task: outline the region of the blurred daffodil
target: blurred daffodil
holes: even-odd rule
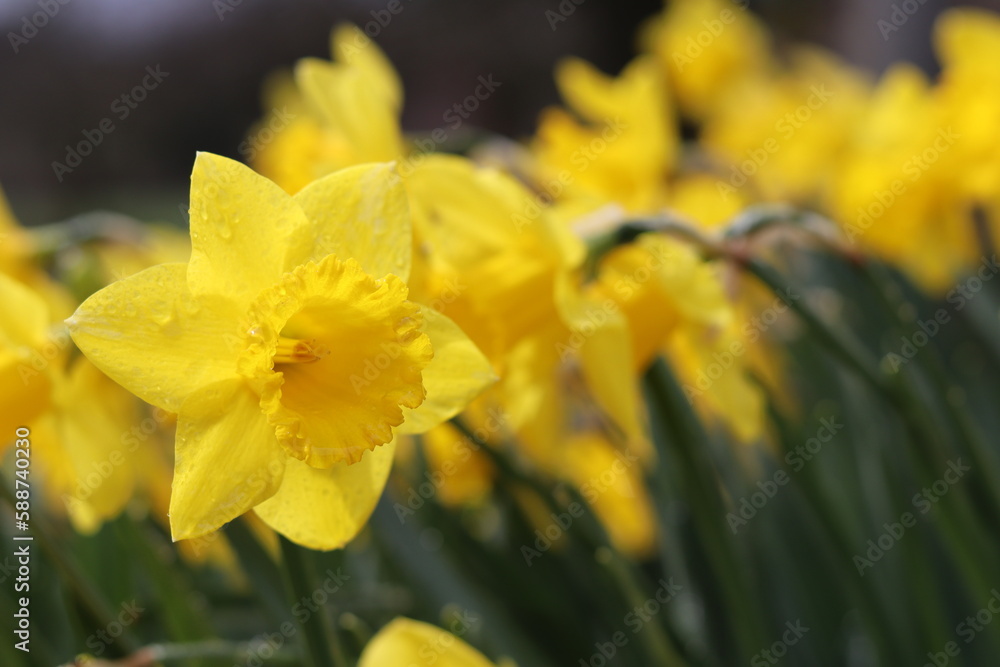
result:
[[[610,539],[617,549],[636,558],[648,557],[653,552],[655,544],[655,518],[651,500],[643,481],[643,469],[638,456],[616,448],[609,438],[596,431],[586,431],[571,436],[565,443],[566,476],[579,489],[582,496],[593,509],[608,532]]]
[[[719,105],[723,103],[731,89],[746,79],[771,69],[770,40],[765,28],[748,9],[749,0],[670,0],[666,9],[647,23],[640,34],[640,41],[645,50],[655,54],[668,74],[669,85],[681,108],[690,119],[703,120]]]
[[[492,662],[453,634],[428,624],[401,617],[394,620],[379,631],[365,648],[358,662],[358,667],[379,667],[400,665],[451,667],[495,667]]]
[[[303,59],[295,67],[294,81],[283,78],[273,80],[266,95],[266,102],[272,109],[251,133],[246,145],[254,167],[291,193],[297,192],[313,180],[339,169],[356,164],[398,159],[405,150],[399,124],[399,116],[402,104],[402,88],[395,70],[375,43],[356,26],[343,24],[333,31],[331,41],[332,62],[314,58]]]
[[[175,540],[202,536],[252,508],[272,528],[303,545],[321,549],[339,548],[360,530],[379,497],[391,465],[396,433],[423,431],[454,415],[493,379],[489,363],[449,318],[409,300],[407,286],[412,248],[410,221],[405,191],[391,164],[366,165],[337,172],[310,185],[293,198],[273,183],[232,160],[201,153],[191,176],[191,262],[158,265],[108,286],[87,300],[68,322],[77,345],[106,373],[149,403],[178,414],[175,471],[170,507],[171,528]]]
[[[646,234],[633,244],[616,249],[603,258],[596,280],[589,287],[591,303],[612,302],[628,324],[623,333],[626,339],[615,344],[615,348],[628,351],[630,367],[636,375],[642,373],[659,354],[668,357],[678,370],[682,382],[689,387],[688,398],[698,407],[721,418],[740,439],[747,441],[759,435],[762,424],[762,400],[759,392],[746,377],[746,347],[738,337],[734,308],[726,294],[716,266],[701,260],[693,249],[681,242],[661,235]],[[728,360],[723,372],[706,382],[704,378],[708,368],[720,356]]]
[[[6,275],[0,274],[0,344],[0,433],[11,434],[21,425],[30,428],[33,446],[32,457],[43,480],[41,486],[53,510],[67,513],[75,528],[83,532],[95,532],[104,521],[117,515],[131,496],[134,484],[133,463],[121,448],[121,438],[133,422],[137,407],[134,399],[83,358],[71,361],[72,343],[63,326],[52,321],[51,309],[42,296]]]
[[[725,104],[720,104],[705,122],[700,140],[703,148],[720,167],[719,190],[727,199],[750,190],[752,202],[789,201],[804,205],[814,205],[824,191],[864,112],[871,86],[866,76],[830,54],[818,49],[800,47],[793,50],[787,69],[746,79],[727,94]]]
[[[561,62],[556,71],[556,82],[563,98],[579,119],[563,109],[551,108],[543,113],[532,146],[539,164],[533,177],[538,187],[552,198],[567,200],[580,199],[600,205],[608,201],[616,202],[630,211],[649,211],[662,205],[668,176],[672,172],[679,148],[679,142],[660,67],[653,57],[645,56],[634,60],[616,77],[606,75],[582,60],[572,59]]]

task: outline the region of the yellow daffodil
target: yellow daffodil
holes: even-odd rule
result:
[[[407,188],[414,214],[416,256],[410,286],[419,299],[452,318],[486,354],[502,381],[470,416],[475,426],[479,416],[488,415],[488,405],[501,406],[505,431],[539,430],[540,422],[558,423],[558,414],[546,408],[559,388],[552,384],[560,360],[558,344],[570,335],[555,302],[557,285],[583,262],[583,246],[562,226],[554,223],[531,191],[496,170],[476,168],[471,162],[457,157],[419,154],[407,158]],[[296,68],[297,93],[313,108],[326,108],[321,125],[343,139],[340,160],[352,161],[369,154],[404,158],[398,123],[400,92],[398,78],[381,52],[354,28],[340,28],[333,36],[336,63],[306,60]],[[637,66],[627,86],[620,86],[618,109],[627,112],[626,98],[650,94],[650,73]],[[351,92],[361,73],[379,92],[363,99]],[[308,156],[288,153],[281,159],[309,163]],[[428,439],[431,444],[448,439],[448,428]],[[600,94],[588,88],[583,94],[593,101]],[[592,75],[584,87],[600,85]],[[391,119],[391,132],[382,130]],[[379,112],[370,110],[378,99]]]
[[[738,336],[733,306],[726,295],[716,267],[700,260],[694,250],[682,243],[663,236],[646,234],[634,244],[616,249],[604,258],[597,279],[590,287],[592,303],[611,301],[627,321],[627,341],[616,343],[617,348],[629,351],[631,366],[636,374],[644,371],[658,354],[665,354],[676,367],[689,399],[697,406],[719,416],[744,441],[759,435],[762,424],[762,400],[759,392],[746,377],[745,355],[747,348]],[[722,373],[709,375],[710,369],[720,357],[726,360]]]
[[[538,197],[510,177],[490,169],[477,169],[469,160],[443,155],[417,155],[407,159],[407,188],[414,211],[416,255],[410,285],[421,300],[453,318],[487,356],[502,379],[495,392],[495,403],[504,406],[505,426],[515,431],[559,418],[544,405],[551,400],[560,359],[559,345],[571,335],[555,302],[558,286],[583,262],[583,245],[562,225],[553,222]],[[351,148],[341,156],[346,160],[377,154],[403,158],[404,145],[399,141],[398,112],[402,96],[397,76],[384,56],[356,27],[341,27],[333,36],[336,64],[306,59],[295,70],[299,92],[312,106],[338,110],[324,115],[323,126],[340,133]],[[622,165],[628,151],[652,146],[654,153],[642,164],[651,167],[661,160],[667,141],[657,142],[639,133],[656,119],[657,127],[665,127],[665,113],[656,96],[654,63],[647,61],[633,64],[618,81],[605,77],[580,61],[566,64],[566,94],[598,123],[608,120],[603,114],[623,114],[634,128],[622,143],[633,148],[611,152]],[[355,82],[361,72],[379,94],[362,100],[345,81]],[[620,137],[609,133],[625,129],[625,118],[611,130],[596,128],[592,131],[609,137],[608,146]],[[610,411],[617,421],[638,410],[635,401],[629,401],[628,408]],[[640,431],[637,418],[629,417],[624,428],[635,438]],[[378,113],[365,111],[371,105],[377,97],[381,105]],[[604,173],[614,173],[616,167],[604,160]],[[306,158],[300,153],[284,159],[301,162]],[[632,173],[639,175],[639,165],[631,165]],[[382,131],[391,118],[392,131]],[[623,400],[617,396],[611,405],[621,405]]]
[[[692,222],[694,226],[711,230],[718,230],[721,226],[734,218],[751,203],[750,192],[743,190],[732,191],[720,186],[720,176],[704,173],[692,173],[679,176],[672,182],[666,207],[677,216]]]
[[[962,178],[954,179],[959,192],[970,200],[995,207],[1000,191],[1000,133],[996,120],[1000,111],[1000,73],[992,64],[1000,54],[1000,17],[996,13],[974,8],[956,8],[943,13],[935,23],[934,44],[942,69],[935,96],[941,109],[940,122],[949,126],[960,141],[955,146],[962,157],[948,162],[961,167]]]
[[[489,356],[502,379],[487,398],[502,407],[507,430],[522,435],[538,464],[558,466],[554,443],[567,424],[566,412],[560,408],[565,390],[564,379],[575,363],[583,365],[586,388],[617,426],[635,441],[643,438],[635,379],[627,365],[616,365],[617,351],[607,345],[607,332],[621,323],[614,317],[593,319],[580,311],[575,283],[584,255],[583,244],[521,184],[496,170],[479,168],[460,158],[433,155],[415,169],[408,183],[429,277],[424,286],[428,301],[440,305]],[[574,331],[578,324],[586,333]]]
[[[462,158],[437,155],[427,156],[406,181],[412,202],[421,262],[425,267],[424,298],[454,318],[501,369],[504,355],[526,337],[537,336],[547,328],[560,325],[555,303],[557,282],[583,261],[583,245],[538,208],[533,194],[514,179],[496,170],[481,168]]]
[[[0,428],[5,442],[17,427],[29,422],[50,408],[54,370],[61,367],[67,356],[65,343],[60,345],[49,339],[51,319],[48,308],[40,296],[8,276],[0,273],[0,289],[3,295],[3,317],[0,374],[4,380],[0,384],[0,402],[4,407]]]
[[[187,234],[175,228],[159,224],[147,224],[142,226],[142,236],[132,243],[103,240],[87,247],[96,257],[100,271],[99,276],[103,281],[103,286],[126,277],[157,264],[188,261],[191,249],[190,240]]]
[[[973,235],[971,220],[962,225],[960,218],[965,214],[956,203],[958,191],[951,188],[952,170],[939,164],[930,169],[919,170],[914,157],[919,161],[923,146],[933,146],[938,130],[930,84],[919,70],[909,65],[897,65],[889,70],[879,83],[868,107],[856,127],[857,138],[841,160],[828,200],[830,215],[841,224],[848,242],[853,246],[870,249],[882,257],[898,263],[929,285],[939,284],[955,273],[962,261],[951,253],[952,249],[969,246],[963,234]]]
[[[60,319],[71,313],[75,304],[65,288],[52,279],[38,263],[37,256],[39,251],[37,239],[33,236],[30,229],[21,226],[11,210],[2,190],[0,190],[0,272],[19,281],[44,300],[53,319]]]
[[[840,160],[828,202],[830,215],[842,225],[849,242],[869,249],[906,269],[913,278],[932,291],[947,289],[957,275],[974,264],[987,251],[982,242],[1000,230],[1000,136],[996,122],[1000,109],[1000,79],[987,54],[1000,55],[1000,19],[991,13],[965,8],[944,13],[935,25],[935,46],[943,69],[938,82],[932,82],[912,64],[898,64],[883,75],[854,131],[854,140]]]
[[[539,163],[532,180],[551,198],[596,202],[595,207],[612,200],[630,211],[648,211],[662,205],[667,176],[672,172],[678,149],[678,140],[660,68],[651,56],[634,59],[617,77],[607,76],[582,60],[573,59],[562,62],[556,70],[556,81],[562,96],[583,123],[562,109],[552,108],[543,113],[532,147]]]
[[[20,227],[11,210],[2,189],[0,192],[0,271],[19,278],[26,273],[36,271],[35,267],[27,260],[31,250],[32,243],[26,231]]]
[[[829,54],[816,49],[798,48],[790,55],[791,63],[787,70],[746,80],[727,95],[725,104],[718,107],[703,126],[702,146],[717,164],[720,176],[718,187],[727,196],[737,195],[747,189],[752,192],[751,201],[788,201],[802,205],[814,206],[829,180],[863,113],[871,87],[865,76]]]
[[[532,147],[543,177],[536,179],[541,190],[554,190],[545,184],[558,183],[556,217],[585,237],[613,227],[631,215],[656,215],[668,206],[702,226],[717,226],[737,213],[749,201],[748,192],[739,192],[705,170],[684,173],[677,162],[678,142],[662,64],[647,56],[636,59],[617,77],[608,77],[579,61],[570,61],[557,69],[557,81],[567,104],[591,125],[582,125],[563,111],[552,111],[543,118]],[[697,374],[708,359],[732,342],[733,311],[712,268],[701,263],[692,252],[664,239],[649,238],[634,246],[618,250],[602,263],[597,280],[581,289],[565,289],[559,306],[576,339],[582,370],[599,403],[635,444],[643,442],[636,380],[657,353],[683,359],[692,374]],[[721,415],[746,440],[760,430],[760,401],[739,366],[697,404]],[[631,129],[609,141],[599,135],[610,117],[619,117]],[[677,11],[692,11],[691,3],[683,3]],[[542,441],[552,433],[539,433]],[[596,140],[601,151],[592,150]]]
[[[440,483],[437,487],[436,495],[444,505],[458,506],[480,502],[491,487],[496,473],[494,467],[487,456],[450,424],[443,424],[424,435],[423,442],[428,464],[431,468],[439,473]]]
[[[398,120],[402,104],[402,89],[397,75],[384,54],[364,32],[352,25],[342,25],[333,32],[331,39],[332,62],[311,58],[301,60],[295,68],[294,87],[285,79],[275,80],[265,99],[272,109],[251,133],[245,145],[252,163],[258,170],[291,193],[297,192],[313,180],[344,167],[366,162],[397,160],[405,150]]]
[[[457,667],[495,667],[492,662],[453,634],[429,624],[401,617],[394,620],[379,631],[365,648],[358,662],[358,667],[418,666]]]
[[[391,164],[364,165],[330,174],[292,197],[271,181],[230,160],[202,152],[194,164],[191,193],[191,262],[156,266],[108,286],[87,300],[68,322],[75,341],[99,368],[149,403],[178,414],[175,472],[170,507],[171,528],[175,540],[202,536],[252,508],[271,527],[300,544],[319,549],[339,548],[360,530],[379,497],[392,461],[395,433],[421,432],[454,415],[493,379],[489,363],[449,318],[409,300],[407,286],[412,248],[410,221],[405,191]]]
[[[4,305],[0,318],[0,426],[6,445],[17,427],[27,427],[31,431],[32,459],[42,480],[41,485],[54,511],[66,512],[77,531],[95,532],[102,522],[117,515],[131,496],[134,476],[133,462],[119,450],[119,440],[133,422],[136,406],[134,399],[112,382],[84,358],[69,362],[72,345],[68,333],[59,325],[53,325],[50,307],[42,296],[5,275],[0,274],[0,300]]]
[[[684,113],[692,119],[701,120],[710,114],[716,106],[723,103],[730,89],[747,78],[769,70],[772,66],[770,59],[770,41],[765,28],[748,9],[747,0],[670,0],[666,9],[645,25],[639,37],[644,50],[656,54],[669,77],[669,85]]]
[[[653,551],[655,544],[655,517],[651,500],[643,483],[643,469],[638,456],[618,450],[608,438],[596,431],[587,431],[572,436],[565,444],[566,476],[575,484],[608,531],[609,537],[617,549],[636,558],[648,557]]]

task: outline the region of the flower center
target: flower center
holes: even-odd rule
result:
[[[330,354],[329,349],[317,343],[316,339],[308,340],[299,340],[279,336],[273,360],[273,364],[310,363],[320,360]]]
[[[421,372],[433,355],[428,337],[420,330],[423,322],[418,306],[407,300],[407,286],[393,274],[379,280],[365,273],[355,260],[342,261],[331,255],[318,262],[299,266],[257,297],[250,309],[245,353],[241,356],[239,369],[261,397],[261,406],[286,452],[320,469],[341,462],[358,462],[365,452],[392,439],[392,429],[403,422],[402,407],[416,408],[425,398]]]

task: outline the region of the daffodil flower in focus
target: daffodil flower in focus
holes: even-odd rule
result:
[[[100,369],[149,403],[178,414],[175,469],[170,506],[170,523],[174,540],[202,536],[253,508],[263,521],[298,544],[319,549],[340,548],[360,530],[378,499],[391,466],[396,433],[421,432],[455,415],[494,378],[489,364],[472,342],[447,317],[407,299],[412,235],[405,189],[391,164],[362,165],[330,174],[291,196],[275,184],[235,161],[201,152],[191,175],[191,262],[158,265],[110,285],[87,300],[68,321],[75,342]]]

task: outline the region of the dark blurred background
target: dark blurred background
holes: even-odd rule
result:
[[[194,152],[203,149],[239,159],[238,146],[262,111],[261,86],[266,75],[305,56],[327,57],[330,27],[345,20],[364,25],[391,0],[0,0],[0,24],[5,39],[0,48],[0,182],[25,225],[51,221],[96,208],[115,209],[143,218],[180,222]],[[551,70],[560,56],[578,55],[613,73],[633,55],[636,25],[662,7],[660,0],[617,2],[585,0],[553,31],[544,11],[558,9],[561,0],[399,0],[403,8],[375,37],[401,73],[407,95],[403,123],[406,130],[429,130],[444,125],[441,114],[475,88],[477,76],[490,73],[504,86],[475,112],[470,121],[475,126],[516,137],[531,133],[540,108],[557,100]],[[977,4],[1000,9],[1000,0],[954,3],[937,0],[907,0],[921,5],[904,28],[884,40],[875,23],[892,12],[893,0],[757,0],[750,7],[765,18],[780,42],[811,40],[835,49],[851,62],[876,72],[897,59],[910,59],[933,72],[934,64],[929,45],[934,16],[952,4]],[[67,144],[76,144],[108,116],[116,128],[72,171],[58,180],[51,163],[65,160]],[[114,100],[141,82],[148,65],[170,74],[121,121],[109,111]],[[38,12],[51,14],[44,22]]]

